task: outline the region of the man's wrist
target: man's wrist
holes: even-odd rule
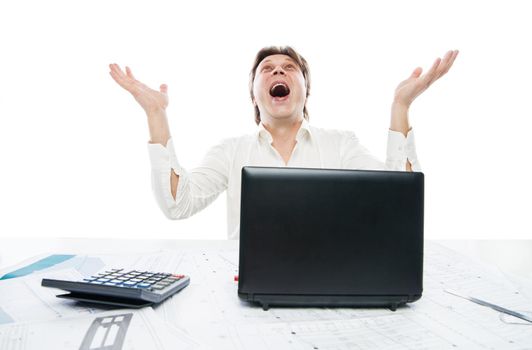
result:
[[[148,108],[144,108],[144,110],[148,118],[155,118],[162,117],[166,117],[166,112],[165,108],[157,107],[152,107]]]
[[[406,136],[410,128],[408,118],[409,106],[403,103],[394,101],[392,104],[391,113],[391,117],[390,130],[397,131],[402,133]]]
[[[408,112],[409,108],[410,108],[410,104],[403,101],[397,100],[393,99],[395,100],[392,103],[392,110],[394,109],[399,110],[403,110],[407,112]]]
[[[166,147],[169,138],[171,137],[165,110],[160,108],[159,110],[155,110],[147,112],[150,137],[150,143],[159,143]]]

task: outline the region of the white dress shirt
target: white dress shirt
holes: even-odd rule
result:
[[[301,167],[314,168],[392,170],[405,171],[407,159],[415,172],[420,169],[416,154],[413,131],[409,131],[406,138],[401,132],[389,130],[386,163],[381,162],[367,151],[353,132],[322,129],[311,126],[304,120],[296,136],[296,144],[287,165],[272,144],[273,140],[271,135],[260,122],[257,132],[239,137],[226,139],[210,149],[199,166],[191,170],[184,169],[178,162],[171,138],[165,147],[160,144],[148,144],[152,173],[152,185],[157,203],[166,216],[171,219],[185,219],[206,207],[223,191],[227,189],[227,222],[229,239],[239,239],[241,172],[243,166]],[[170,181],[171,169],[179,176],[176,200],[172,198]]]

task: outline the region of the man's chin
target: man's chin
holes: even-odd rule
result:
[[[279,113],[277,114],[273,114],[270,116],[274,119],[289,119],[293,117],[295,115],[291,113]]]
[[[289,119],[295,116],[296,115],[295,110],[286,108],[279,108],[279,109],[272,110],[270,114],[273,119]]]

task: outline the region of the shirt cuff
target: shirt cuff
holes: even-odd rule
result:
[[[163,211],[169,218],[173,217],[170,213],[169,208],[173,208],[176,203],[180,203],[185,195],[185,191],[181,190],[187,187],[188,179],[186,172],[179,164],[175,153],[175,149],[171,138],[167,143],[166,147],[161,144],[154,144],[148,143],[148,151],[152,169],[152,185],[155,195],[156,200]],[[179,176],[179,180],[176,191],[176,198],[174,199],[171,193],[171,186],[170,175],[172,170]]]
[[[412,171],[419,171],[421,170],[417,156],[415,142],[414,132],[413,132],[412,127],[408,132],[406,138],[403,133],[392,130],[389,130],[387,152],[387,159],[393,163],[400,164],[400,168],[406,170],[406,161],[408,160],[412,166]]]
[[[180,175],[181,169],[175,153],[175,149],[173,144],[173,140],[170,138],[167,143],[166,147],[159,143],[155,144],[148,143],[148,151],[152,169],[155,170],[164,170],[173,169],[176,174]]]

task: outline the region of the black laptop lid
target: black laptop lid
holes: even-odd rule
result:
[[[422,173],[412,172],[247,167],[242,168],[239,276],[239,294],[308,295],[420,295],[422,290],[423,250],[423,217],[424,177]]]

